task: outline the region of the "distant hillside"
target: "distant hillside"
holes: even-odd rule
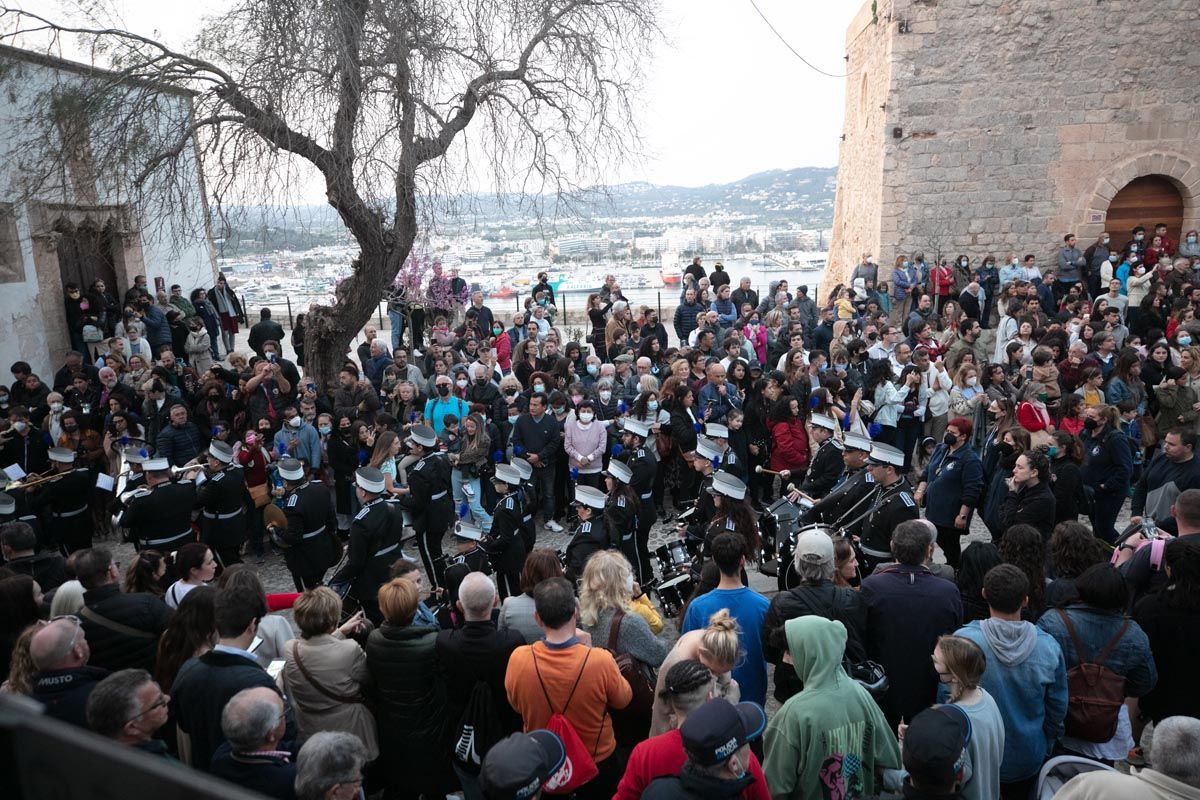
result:
[[[560,207],[551,202],[544,210],[544,217],[561,223],[593,217],[609,219],[708,218],[714,223],[734,216],[746,224],[797,225],[808,228],[826,228],[832,224],[837,168],[801,168],[765,171],[728,184],[713,184],[697,187],[663,186],[640,182],[614,185],[569,198],[569,205]],[[453,227],[456,222],[476,224],[526,220],[531,214],[516,195],[500,197],[482,193],[454,198],[451,205],[463,211],[458,215],[441,215],[443,226]],[[250,230],[260,225],[284,227],[341,227],[336,213],[328,206],[312,205],[283,210],[262,206],[229,210],[238,219],[237,228]]]

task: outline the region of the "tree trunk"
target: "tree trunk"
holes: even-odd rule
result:
[[[353,359],[349,344],[377,312],[378,305],[411,250],[415,237],[408,237],[407,241],[393,243],[399,252],[370,252],[366,248],[354,264],[353,274],[339,285],[335,291],[336,303],[330,306],[314,306],[306,318],[305,358],[307,371],[327,393],[336,389],[338,372],[347,359]]]

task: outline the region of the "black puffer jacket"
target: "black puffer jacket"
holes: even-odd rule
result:
[[[82,625],[91,652],[89,665],[113,671],[129,668],[141,668],[150,672],[154,671],[158,641],[167,625],[171,612],[162,600],[148,593],[122,593],[116,582],[84,592],[85,608],[109,621],[145,633],[138,636],[114,630],[110,627],[90,619],[88,613],[81,613]]]
[[[47,716],[84,728],[88,728],[85,711],[88,698],[95,686],[109,674],[106,670],[91,666],[84,666],[75,668],[37,672],[33,678],[32,698],[45,705]]]
[[[774,697],[782,703],[803,688],[793,666],[782,661],[787,641],[782,638],[782,629],[785,622],[791,619],[808,615],[815,615],[841,622],[847,630],[846,659],[852,664],[866,660],[867,610],[860,593],[852,589],[834,586],[832,581],[824,579],[818,582],[806,582],[796,588],[777,594],[772,600],[763,622],[762,632],[763,652],[766,659],[776,665]]]
[[[381,763],[385,764],[385,782],[389,789],[407,795],[443,795],[452,790],[450,777],[448,731],[457,720],[447,720],[447,692],[435,649],[438,628],[419,625],[397,626],[386,623],[371,633],[366,646],[367,663],[376,692],[376,719],[378,725]]]

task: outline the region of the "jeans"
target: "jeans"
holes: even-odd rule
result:
[[[486,534],[491,530],[492,516],[486,512],[482,504],[482,490],[479,478],[466,478],[459,469],[455,468],[452,472],[452,480],[451,487],[456,509],[465,501],[468,503],[471,515],[475,522]],[[464,488],[464,484],[470,487],[469,497]]]
[[[539,500],[544,522],[548,522],[553,519],[554,507],[554,493],[555,471],[552,465],[535,467],[530,481],[534,488]]]
[[[400,348],[406,322],[404,315],[398,311],[387,310],[387,315],[389,319],[391,328],[391,345],[393,350]]]

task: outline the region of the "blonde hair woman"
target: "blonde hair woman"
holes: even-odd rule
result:
[[[293,607],[295,625],[300,629],[300,638],[288,642],[284,652],[285,662],[282,674],[285,689],[291,699],[299,731],[306,739],[319,731],[347,731],[359,737],[366,747],[370,761],[379,755],[375,721],[370,711],[363,703],[363,687],[371,682],[364,651],[355,640],[345,637],[371,628],[360,611],[339,627],[343,601],[333,590],[323,586],[303,592]]]
[[[708,668],[715,678],[712,696],[723,698],[734,704],[740,700],[740,688],[730,673],[742,656],[736,622],[727,609],[722,609],[710,616],[707,628],[694,630],[682,635],[663,661],[658,674],[650,735],[654,736],[673,729],[670,705],[660,698],[666,687],[666,676],[674,665],[688,659],[698,660]]]
[[[994,700],[979,684],[986,665],[986,655],[975,642],[964,637],[947,635],[939,637],[932,655],[932,662],[940,682],[946,686],[949,692],[948,702],[963,711],[970,720],[972,733],[971,740],[967,747],[972,765],[972,777],[960,790],[964,799],[975,800],[1000,796],[999,769],[1003,754],[1005,730],[1002,717]]]
[[[580,608],[579,617],[580,627],[592,636],[594,646],[607,647],[614,619],[619,615],[616,651],[631,655],[649,668],[656,668],[662,663],[667,651],[666,643],[656,637],[649,624],[635,605],[653,610],[634,579],[630,564],[620,552],[614,550],[598,551],[587,560],[582,576],[579,601]],[[655,611],[659,631],[663,624]]]

